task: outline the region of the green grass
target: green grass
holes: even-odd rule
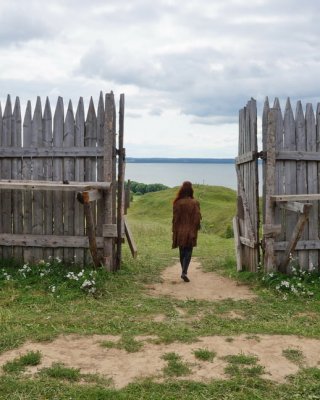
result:
[[[301,365],[304,360],[304,356],[302,351],[298,349],[288,348],[282,351],[283,356],[287,358],[290,361],[296,364]]]
[[[216,353],[207,349],[203,349],[199,348],[199,349],[194,350],[194,354],[197,359],[204,361],[208,361],[212,362],[216,355]]]
[[[26,367],[29,366],[35,366],[40,364],[41,360],[41,354],[39,351],[33,352],[35,351],[30,351],[23,355],[19,357],[18,357],[11,361],[7,361],[3,366],[2,368],[5,373],[13,374],[14,373],[20,373],[24,371],[25,371]]]
[[[51,378],[70,381],[71,382],[79,381],[81,377],[80,370],[81,369],[67,367],[61,363],[53,363],[51,367],[45,368],[42,369],[39,374],[41,376],[45,376]]]
[[[161,272],[165,267],[178,261],[178,250],[171,250],[171,217],[172,201],[177,189],[170,189],[137,197],[130,206],[128,217],[139,251],[137,259],[132,259],[128,248],[124,245],[122,269],[114,274],[99,270],[94,275],[91,266],[63,265],[56,260],[51,260],[48,265],[29,266],[31,270],[8,260],[0,260],[0,354],[18,347],[27,341],[50,341],[62,334],[99,335],[119,335],[119,342],[104,343],[131,352],[141,350],[142,344],[134,338],[138,335],[156,335],[157,343],[165,344],[177,342],[192,343],[202,336],[222,335],[227,337],[226,342],[234,340],[240,334],[254,338],[261,334],[297,335],[303,338],[320,338],[320,287],[318,277],[298,274],[287,280],[297,285],[301,281],[306,289],[315,292],[314,296],[302,296],[289,292],[284,285],[283,291],[275,289],[283,279],[280,275],[263,278],[262,274],[236,273],[233,238],[229,238],[232,218],[235,212],[236,192],[224,188],[199,185],[195,187],[195,196],[200,199],[203,219],[197,247],[193,254],[201,260],[206,271],[216,271],[239,282],[248,284],[258,296],[254,301],[242,301],[226,300],[213,302],[148,296],[145,286],[159,282]],[[148,379],[135,382],[120,390],[111,389],[109,381],[98,377],[84,378],[80,371],[80,379],[54,378],[43,372],[31,379],[21,374],[8,372],[0,375],[0,392],[3,399],[17,400],[58,399],[177,399],[231,399],[240,400],[265,399],[320,399],[320,368],[303,369],[284,384],[277,384],[262,378],[262,367],[256,363],[246,364],[229,361],[227,367],[228,379],[204,383],[194,382],[191,375],[183,375],[183,381],[177,381],[174,372],[168,372],[166,382],[158,383]],[[166,367],[177,366],[177,372],[192,367],[178,360],[166,360]],[[226,318],[231,311],[241,314],[243,319]],[[96,284],[80,288],[86,279],[94,280]],[[166,317],[159,322],[155,322],[154,318],[160,314]],[[178,316],[177,309],[183,310],[184,317]],[[89,292],[95,286],[95,292]]]
[[[178,377],[185,376],[191,374],[191,370],[187,364],[182,361],[180,356],[177,354],[173,352],[169,353],[165,353],[161,358],[168,362],[167,366],[163,369],[164,375],[171,377]]]

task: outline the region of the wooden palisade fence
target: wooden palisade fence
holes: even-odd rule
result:
[[[59,97],[53,115],[48,97],[43,110],[38,96],[33,114],[30,101],[28,101],[23,121],[18,96],[13,107],[8,95],[3,113],[0,105],[0,257],[18,259],[27,262],[36,262],[42,259],[57,258],[67,262],[71,261],[82,264],[93,261],[96,266],[102,264],[109,270],[115,270],[120,267],[121,255],[121,246],[124,234],[123,196],[125,153],[123,146],[124,95],[120,95],[119,124],[119,147],[116,149],[116,110],[113,92],[104,95],[100,94],[97,110],[91,97],[86,117],[82,98],[80,97],[75,114],[70,100],[65,113],[63,98]],[[116,177],[117,155],[121,166]]]
[[[319,222],[320,180],[320,103],[314,113],[312,105],[307,103],[305,113],[299,100],[294,113],[288,98],[283,115],[278,99],[275,99],[273,107],[269,107],[269,102],[266,98],[262,118],[262,151],[258,152],[257,146],[256,109],[255,100],[250,100],[244,109],[240,110],[239,129],[239,154],[236,160],[236,168],[238,176],[238,208],[237,215],[234,219],[234,227],[238,270],[245,268],[253,271],[257,270],[261,249],[262,255],[261,259],[266,272],[277,270],[290,273],[289,260],[294,258],[297,265],[306,270],[319,270],[320,260]],[[257,177],[259,165],[258,158],[262,159],[263,192],[262,197],[262,239],[259,241],[259,202]]]

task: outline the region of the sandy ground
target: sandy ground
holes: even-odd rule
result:
[[[137,379],[150,377],[157,381],[162,381],[165,377],[162,370],[168,363],[162,359],[163,353],[174,352],[180,355],[183,361],[188,364],[192,371],[190,375],[180,379],[189,379],[206,382],[212,379],[227,379],[224,370],[228,363],[223,357],[230,355],[244,354],[257,356],[258,364],[265,368],[264,378],[283,383],[288,375],[297,373],[301,366],[320,367],[320,340],[281,335],[247,335],[243,334],[232,338],[223,336],[200,337],[198,342],[185,344],[177,342],[168,345],[155,343],[156,337],[135,337],[142,342],[142,348],[137,352],[129,353],[121,349],[102,347],[102,341],[119,341],[121,337],[105,335],[81,336],[74,335],[60,336],[55,340],[49,343],[39,343],[27,342],[22,347],[0,354],[0,366],[32,350],[42,352],[41,364],[35,367],[31,367],[25,372],[32,375],[44,367],[49,367],[56,362],[63,363],[66,367],[80,368],[80,372],[84,374],[96,373],[110,379],[115,388],[121,388]],[[190,271],[190,283],[183,282],[180,278],[178,265],[166,269],[162,276],[163,283],[147,287],[153,296],[169,295],[181,299],[202,299],[215,301],[227,298],[238,299],[253,299],[254,295],[249,289],[217,274],[202,272],[200,264],[193,260]],[[286,358],[282,352],[288,348],[302,351],[304,358],[303,363],[299,366]],[[198,360],[193,353],[198,349],[207,349],[217,354],[212,362]],[[167,318],[163,315],[156,315],[153,321],[161,323]],[[230,314],[226,318],[243,318],[243,316]]]
[[[240,284],[230,279],[221,276],[213,272],[204,272],[200,264],[197,260],[192,260],[189,268],[188,275],[190,282],[186,283],[181,278],[181,267],[179,263],[165,269],[161,276],[162,278],[162,283],[147,286],[152,296],[167,295],[182,300],[188,299],[205,300],[212,301],[225,299],[244,300],[252,299],[256,297],[255,295],[246,285]]]

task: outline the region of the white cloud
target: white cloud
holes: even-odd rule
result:
[[[249,3],[242,0],[185,0],[182,6],[179,0],[160,0],[155,3],[145,0],[91,0],[89,4],[83,0],[55,0],[48,2],[37,0],[13,0],[0,3],[0,99],[3,104],[7,93],[20,96],[22,103],[39,95],[44,99],[48,94],[53,104],[59,94],[75,103],[81,95],[87,104],[91,95],[97,99],[100,91],[126,94],[126,139],[131,156],[173,155],[182,156],[233,157],[237,149],[237,127],[238,111],[251,96],[257,99],[260,112],[266,94],[271,98],[278,96],[282,102],[287,97],[316,102],[319,98],[320,79],[319,74],[320,60],[319,35],[320,2],[312,0],[303,3],[299,0],[255,0]]]

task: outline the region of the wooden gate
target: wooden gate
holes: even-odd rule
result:
[[[279,101],[276,97],[272,108],[266,98],[262,118],[262,152],[257,151],[257,117],[255,100],[251,99],[245,108],[241,109],[239,115],[239,151],[236,160],[236,167],[238,182],[238,200],[237,215],[234,219],[234,228],[238,271],[244,269],[256,271],[259,264],[259,246],[262,250],[264,268],[265,272],[276,271],[291,273],[290,260],[295,259],[298,266],[306,270],[319,270],[320,260],[319,218],[320,204],[320,104],[313,110],[312,104],[307,103],[305,113],[299,100],[294,114],[288,98],[284,113],[282,113]],[[258,160],[259,156],[262,160],[263,183],[262,204],[263,215],[262,240],[259,240],[259,205]]]
[[[244,108],[239,111],[239,141],[238,156],[236,159],[236,169],[238,182],[237,215],[233,221],[233,226],[235,235],[235,239],[237,260],[237,270],[241,270],[245,267],[251,271],[255,271],[259,262],[259,236],[258,232],[259,228],[258,177],[258,162],[257,133],[257,116],[256,101],[252,98]]]

